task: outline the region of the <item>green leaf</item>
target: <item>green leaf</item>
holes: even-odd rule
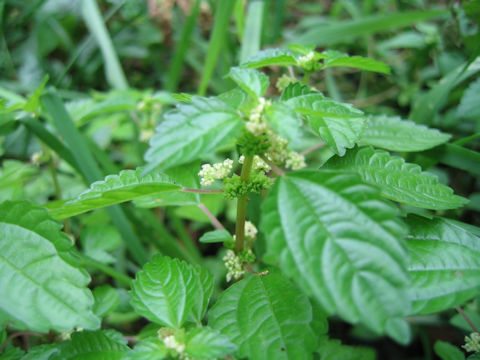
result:
[[[263,96],[269,85],[269,80],[267,76],[263,73],[257,70],[253,69],[243,69],[236,67],[232,67],[228,75],[240,88],[246,92],[251,96],[256,99]]]
[[[108,225],[90,225],[83,230],[80,235],[83,251],[86,256],[103,263],[111,263],[115,262],[115,258],[108,252],[114,250],[122,245],[122,239],[120,234],[114,226]]]
[[[79,195],[77,198],[57,203],[46,204],[51,210],[52,216],[58,219],[62,219],[100,208],[128,201],[148,195],[164,192],[177,190],[182,187],[174,183],[174,181],[164,174],[155,172],[146,175],[142,175],[143,169],[135,170],[123,170],[117,175],[109,175],[103,181],[99,181],[92,183],[89,189]]]
[[[167,356],[168,350],[162,340],[155,338],[150,338],[139,342],[136,344],[133,350],[129,355],[128,360],[159,360],[163,359]]]
[[[42,94],[43,90],[49,79],[49,75],[46,75],[43,80],[42,82],[32,94],[27,101],[23,107],[23,110],[32,113],[38,113],[38,111],[40,104],[40,97]]]
[[[363,116],[363,112],[348,104],[341,103],[325,97],[319,93],[314,94],[309,94],[292,98],[285,103],[290,107],[304,116],[312,128],[326,144],[330,146],[335,153],[341,156],[345,154],[346,149],[354,146],[358,139],[362,130],[365,120]]]
[[[339,359],[346,360],[376,360],[376,355],[374,350],[370,348],[366,347],[354,346],[350,346],[342,345],[340,341],[335,339],[329,339],[321,344],[318,351],[321,356],[321,360],[335,360]]]
[[[426,150],[442,144],[446,142],[450,139],[451,135],[443,133],[438,130],[429,128],[423,125],[419,125],[411,121],[402,120],[400,117],[392,117],[381,115],[369,117],[365,126],[360,136],[359,143],[373,146],[393,151],[404,152],[413,152]]]
[[[422,171],[419,165],[405,162],[403,158],[391,155],[387,152],[369,147],[361,147],[349,151],[343,158],[335,157],[330,159],[324,168],[358,173],[365,182],[379,187],[383,196],[398,202],[422,208],[438,210],[458,208],[466,204],[468,200],[454,194],[452,189],[440,183],[435,175]]]
[[[100,320],[92,313],[93,297],[87,286],[90,280],[87,273],[69,263],[68,253],[73,246],[68,236],[60,231],[61,225],[49,217],[48,212],[39,206],[26,202],[5,202],[0,205],[0,288],[5,290],[0,297],[0,326],[6,323],[19,328],[42,332],[51,330],[64,331],[79,327],[94,329],[100,327]]]
[[[145,156],[145,160],[149,163],[145,169],[146,172],[158,167],[164,169],[183,164],[210,154],[236,137],[243,126],[242,120],[234,109],[228,106],[222,101],[215,98],[207,98],[193,97],[191,103],[178,105],[177,109],[168,112],[164,115],[164,119],[158,126],[155,133],[150,142],[150,147]]]
[[[213,230],[215,231],[210,231],[205,233],[200,237],[199,242],[204,243],[216,243],[228,241],[232,241],[233,239],[232,235],[226,230]]]
[[[382,13],[366,16],[362,16],[355,19],[341,21],[335,20],[324,22],[317,22],[316,24],[310,25],[307,29],[301,28],[291,37],[295,43],[305,44],[319,46],[323,46],[352,41],[356,38],[366,35],[381,32],[393,28],[398,28],[403,27],[432,18],[448,14],[448,10],[433,10],[429,11],[414,11],[404,12]]]
[[[324,64],[324,68],[339,67],[350,67],[370,71],[382,73],[386,74],[390,74],[390,68],[387,64],[373,59],[360,56],[348,56],[347,54],[336,51],[330,50],[320,54],[327,56],[325,57]]]
[[[266,6],[265,1],[253,1],[248,3],[248,6],[246,16],[246,21],[242,38],[240,52],[240,63],[244,62],[251,56],[257,53],[261,49],[262,32],[262,28],[264,17],[264,10]]]
[[[213,277],[204,269],[200,269],[177,259],[173,259],[156,254],[143,268],[137,275],[130,292],[132,305],[136,312],[155,323],[179,329],[190,317],[200,321],[207,306],[210,295],[213,288]]]
[[[310,87],[299,82],[295,82],[291,83],[286,87],[282,93],[281,98],[282,101],[286,101],[292,98],[299,96],[315,93]]]
[[[480,71],[480,57],[478,57],[470,63],[462,64],[448,73],[434,86],[428,92],[416,97],[410,112],[409,118],[417,123],[432,124],[434,121],[437,114],[447,102],[449,93],[458,85],[463,81]]]
[[[437,355],[443,360],[465,360],[465,357],[462,351],[460,350],[455,346],[447,342],[437,340],[434,345],[434,350],[436,355]]]
[[[384,332],[391,326],[391,322],[407,314],[409,309],[409,302],[405,292],[408,281],[406,258],[407,254],[401,243],[405,226],[397,219],[398,211],[393,204],[382,199],[377,189],[362,182],[356,174],[323,170],[319,171],[302,171],[293,173],[287,177],[278,179],[268,195],[262,210],[261,228],[266,237],[268,258],[278,262],[284,273],[294,280],[309,295],[315,297],[328,314],[337,314],[351,323],[361,322],[377,333]]]
[[[409,296],[413,302],[412,309],[412,314],[427,314],[441,311],[455,307],[479,294],[480,286],[480,238],[447,219],[441,218],[428,219],[410,214],[406,220],[411,229],[406,239],[410,258],[408,267],[412,281],[409,291]]]
[[[460,103],[457,109],[457,116],[463,118],[471,119],[474,120],[480,118],[480,108],[479,104],[480,100],[480,77],[476,81],[472,82],[469,86],[465,91]]]
[[[20,360],[23,356],[25,353],[23,350],[17,347],[13,347],[13,346],[4,351],[1,355],[0,353],[0,360]]]
[[[225,44],[231,17],[235,6],[235,1],[222,1],[217,3],[213,27],[211,33],[206,57],[201,75],[200,86],[199,84],[198,94],[203,95],[206,93],[208,85],[211,79],[221,51]]]
[[[297,57],[292,51],[285,49],[267,49],[258,52],[258,53],[250,57],[244,62],[241,65],[242,68],[257,68],[269,66],[289,66],[297,64]]]
[[[97,287],[93,290],[93,294],[95,299],[95,303],[93,307],[93,311],[97,316],[101,318],[113,311],[119,306],[120,302],[120,297],[116,290],[109,285],[103,285]]]
[[[50,360],[53,355],[58,354],[60,350],[57,344],[46,344],[42,345],[36,346],[30,349],[29,349],[28,353],[21,358],[21,360]]]
[[[292,285],[289,281],[278,274],[271,274],[264,276],[250,276],[230,286],[221,296],[218,301],[209,312],[209,325],[228,337],[232,342],[238,346],[237,357],[254,360],[259,359],[312,359],[312,353],[316,345],[315,336],[310,326],[312,319],[312,308],[306,296]]]
[[[82,4],[82,12],[83,18],[90,32],[93,36],[100,47],[104,61],[104,67],[107,81],[109,85],[116,89],[124,89],[128,88],[128,83],[114,48],[113,44],[106,27],[101,13],[95,0],[85,0]]]
[[[123,360],[131,350],[122,339],[120,341],[121,334],[110,330],[104,331],[86,331],[74,332],[71,336],[71,340],[59,344],[61,349],[60,354],[54,356],[51,360]]]
[[[201,328],[196,328],[188,332],[186,338],[186,344],[185,353],[189,356],[195,359],[213,359],[233,353],[237,348],[237,346],[230,342],[227,336],[221,334],[215,330],[205,327]]]

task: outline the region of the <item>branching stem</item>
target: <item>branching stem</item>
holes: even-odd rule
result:
[[[237,206],[236,229],[236,242],[235,249],[237,253],[241,252],[244,248],[245,228],[246,215],[246,211],[248,199],[247,195],[243,195],[237,199]],[[247,182],[249,179],[253,163],[253,156],[245,156],[245,159],[243,163],[240,177],[242,181]]]
[[[473,323],[471,320],[463,310],[461,307],[458,306],[455,308],[457,311],[464,319],[472,329],[475,332],[480,333],[480,332],[477,328]]]
[[[199,203],[198,206],[205,214],[208,217],[215,228],[221,230],[225,230],[225,228],[222,224],[209,210],[203,203]]]
[[[196,193],[205,194],[220,194],[224,192],[222,189],[200,189],[186,188],[182,188],[181,191],[186,192]]]

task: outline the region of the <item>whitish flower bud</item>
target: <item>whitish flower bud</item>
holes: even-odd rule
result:
[[[243,274],[244,276],[245,271],[243,268],[242,263],[239,258],[235,253],[233,250],[227,250],[226,254],[223,258],[224,263],[228,271],[226,277],[226,281],[229,282],[233,279],[234,280],[238,280]]]
[[[292,169],[293,170],[298,170],[303,168],[307,166],[306,165],[304,155],[298,153],[294,151],[289,151],[288,154],[287,158],[285,162],[285,166]]]

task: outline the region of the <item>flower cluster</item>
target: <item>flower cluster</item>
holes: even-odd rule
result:
[[[245,224],[245,236],[253,240],[254,239],[255,239],[258,232],[257,228],[255,226],[252,222],[248,221],[246,221]]]
[[[237,255],[233,250],[229,249],[223,259],[225,266],[227,269],[226,281],[229,282],[232,280],[237,280],[241,278],[245,274],[245,270],[243,266],[244,263],[250,263],[254,262],[256,258],[253,252],[250,248],[246,248]]]
[[[297,82],[297,79],[293,77],[283,74],[282,76],[278,78],[276,83],[275,85],[279,92],[283,92],[287,87],[289,85],[293,83]]]
[[[480,352],[480,335],[478,332],[474,332],[470,334],[470,337],[466,336],[465,339],[465,345],[462,346],[466,351],[471,352]]]
[[[248,194],[249,193],[258,193],[269,188],[273,182],[270,178],[266,176],[264,172],[258,171],[252,171],[248,180],[249,181],[243,181],[240,176],[235,174],[228,178],[224,179],[223,186],[224,193],[222,194],[228,199],[234,199]]]
[[[269,165],[261,158],[257,155],[255,155],[253,159],[252,169],[255,170],[260,170],[265,172],[269,172],[271,169]],[[241,164],[243,164],[245,159],[244,155],[242,155],[241,157],[240,155],[239,162]]]
[[[229,249],[223,259],[225,266],[227,269],[226,281],[229,282],[233,279],[233,280],[237,280],[244,275],[245,271],[243,268],[242,263],[239,256],[236,255],[234,251]]]
[[[162,327],[157,332],[158,336],[164,343],[167,349],[169,349],[171,353],[170,355],[175,356],[175,358],[179,358],[184,360],[188,360],[188,356],[184,353],[186,348],[186,335],[184,329],[173,329],[166,327]]]
[[[233,165],[233,160],[227,159],[222,162],[213,164],[214,165],[206,164],[202,165],[202,168],[198,174],[201,179],[201,185],[206,186],[213,184],[215,180],[222,179],[226,178],[232,169]]]
[[[297,59],[297,65],[306,71],[314,71],[318,70],[322,66],[316,61],[315,56],[315,52],[311,51],[306,55],[302,56]]]
[[[269,126],[263,114],[264,110],[271,104],[263,98],[259,98],[259,105],[252,110],[246,123],[246,127],[250,135],[244,135],[241,141],[242,150],[246,150],[250,155],[250,148],[253,146],[257,154],[266,156],[277,164],[285,164],[286,167],[296,171],[306,166],[303,155],[288,149],[288,140],[274,132]],[[261,170],[259,165],[259,170],[267,171],[265,165]],[[257,164],[260,164],[257,159]],[[256,144],[254,146],[249,144]]]

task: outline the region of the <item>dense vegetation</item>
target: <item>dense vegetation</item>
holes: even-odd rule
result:
[[[420,359],[467,360],[480,359],[480,140],[480,0],[439,2],[380,0],[357,1],[215,0],[7,0],[0,2],[0,359],[319,359],[323,360]]]

